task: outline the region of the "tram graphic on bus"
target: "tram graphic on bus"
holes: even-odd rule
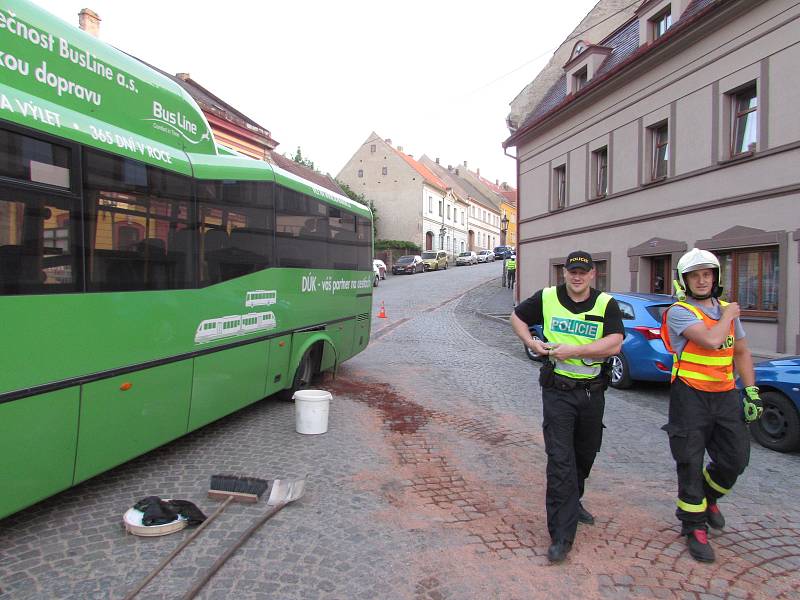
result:
[[[275,304],[277,301],[277,292],[274,290],[255,290],[253,291],[248,291],[246,297],[245,306],[250,307]]]
[[[274,313],[270,311],[264,312],[255,312],[238,315],[231,315],[203,320],[197,327],[194,340],[196,344],[204,343],[220,339],[262,331],[274,329],[277,325]],[[245,301],[245,306],[250,307],[275,304],[277,300],[277,290],[254,290],[246,292]]]
[[[198,327],[195,336],[195,343],[203,343],[213,341],[218,339],[248,334],[253,332],[274,329],[277,325],[274,313],[269,311],[261,313],[250,313],[243,315],[232,315],[202,321]]]

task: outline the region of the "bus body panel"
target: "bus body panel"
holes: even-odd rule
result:
[[[268,341],[258,342],[195,358],[188,431],[194,430],[263,398],[266,381],[269,346]]]
[[[286,335],[269,340],[269,348],[267,376],[263,396],[268,396],[277,393],[292,383],[286,381],[293,376],[289,373],[289,366],[291,358],[292,340],[292,335]]]
[[[0,481],[2,485],[0,496],[0,519],[53,494],[72,486],[77,440],[80,388],[75,387],[39,395],[0,405]]]
[[[188,422],[192,376],[192,360],[177,362],[82,385],[79,434],[74,483],[82,481],[185,434]]]

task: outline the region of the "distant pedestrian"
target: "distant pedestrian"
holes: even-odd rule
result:
[[[716,502],[728,493],[749,462],[750,438],[747,424],[760,418],[763,408],[755,382],[752,358],[739,317],[739,304],[720,301],[720,265],[716,256],[710,252],[693,248],[678,261],[676,288],[681,299],[664,312],[661,334],[667,349],[674,354],[668,423],[662,428],[668,433],[671,452],[677,467],[678,491],[676,516],[681,522],[691,557],[702,562],[713,562],[716,558],[707,536],[707,526],[722,530],[726,522]],[[734,384],[734,365],[745,386],[743,401]],[[711,459],[703,466],[706,451]]]
[[[508,287],[513,290],[515,282],[516,270],[516,255],[511,253],[505,262],[505,269],[507,276]]]
[[[542,425],[547,456],[547,480],[546,503],[548,529],[552,542],[548,550],[548,559],[555,563],[563,561],[573,545],[578,523],[593,524],[595,519],[581,504],[585,483],[602,442],[604,403],[604,392],[608,385],[608,369],[605,359],[619,352],[625,335],[619,307],[611,295],[589,287],[596,276],[592,256],[582,251],[575,251],[568,255],[564,270],[565,284],[542,289],[519,304],[511,315],[511,324],[517,336],[536,353],[548,356],[540,370],[539,381],[542,387],[543,419]],[[528,326],[542,324],[546,343],[533,338]]]

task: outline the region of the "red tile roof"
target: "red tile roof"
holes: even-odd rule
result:
[[[446,192],[448,187],[445,183],[428,168],[411,157],[400,151],[395,149],[396,152],[430,184],[443,192]]]

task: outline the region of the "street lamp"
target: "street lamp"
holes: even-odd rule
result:
[[[507,235],[509,224],[509,220],[507,216],[504,211],[501,221],[501,245],[507,245]]]
[[[444,251],[444,241],[447,230],[444,224],[440,228],[439,232],[440,236],[440,249]]]

